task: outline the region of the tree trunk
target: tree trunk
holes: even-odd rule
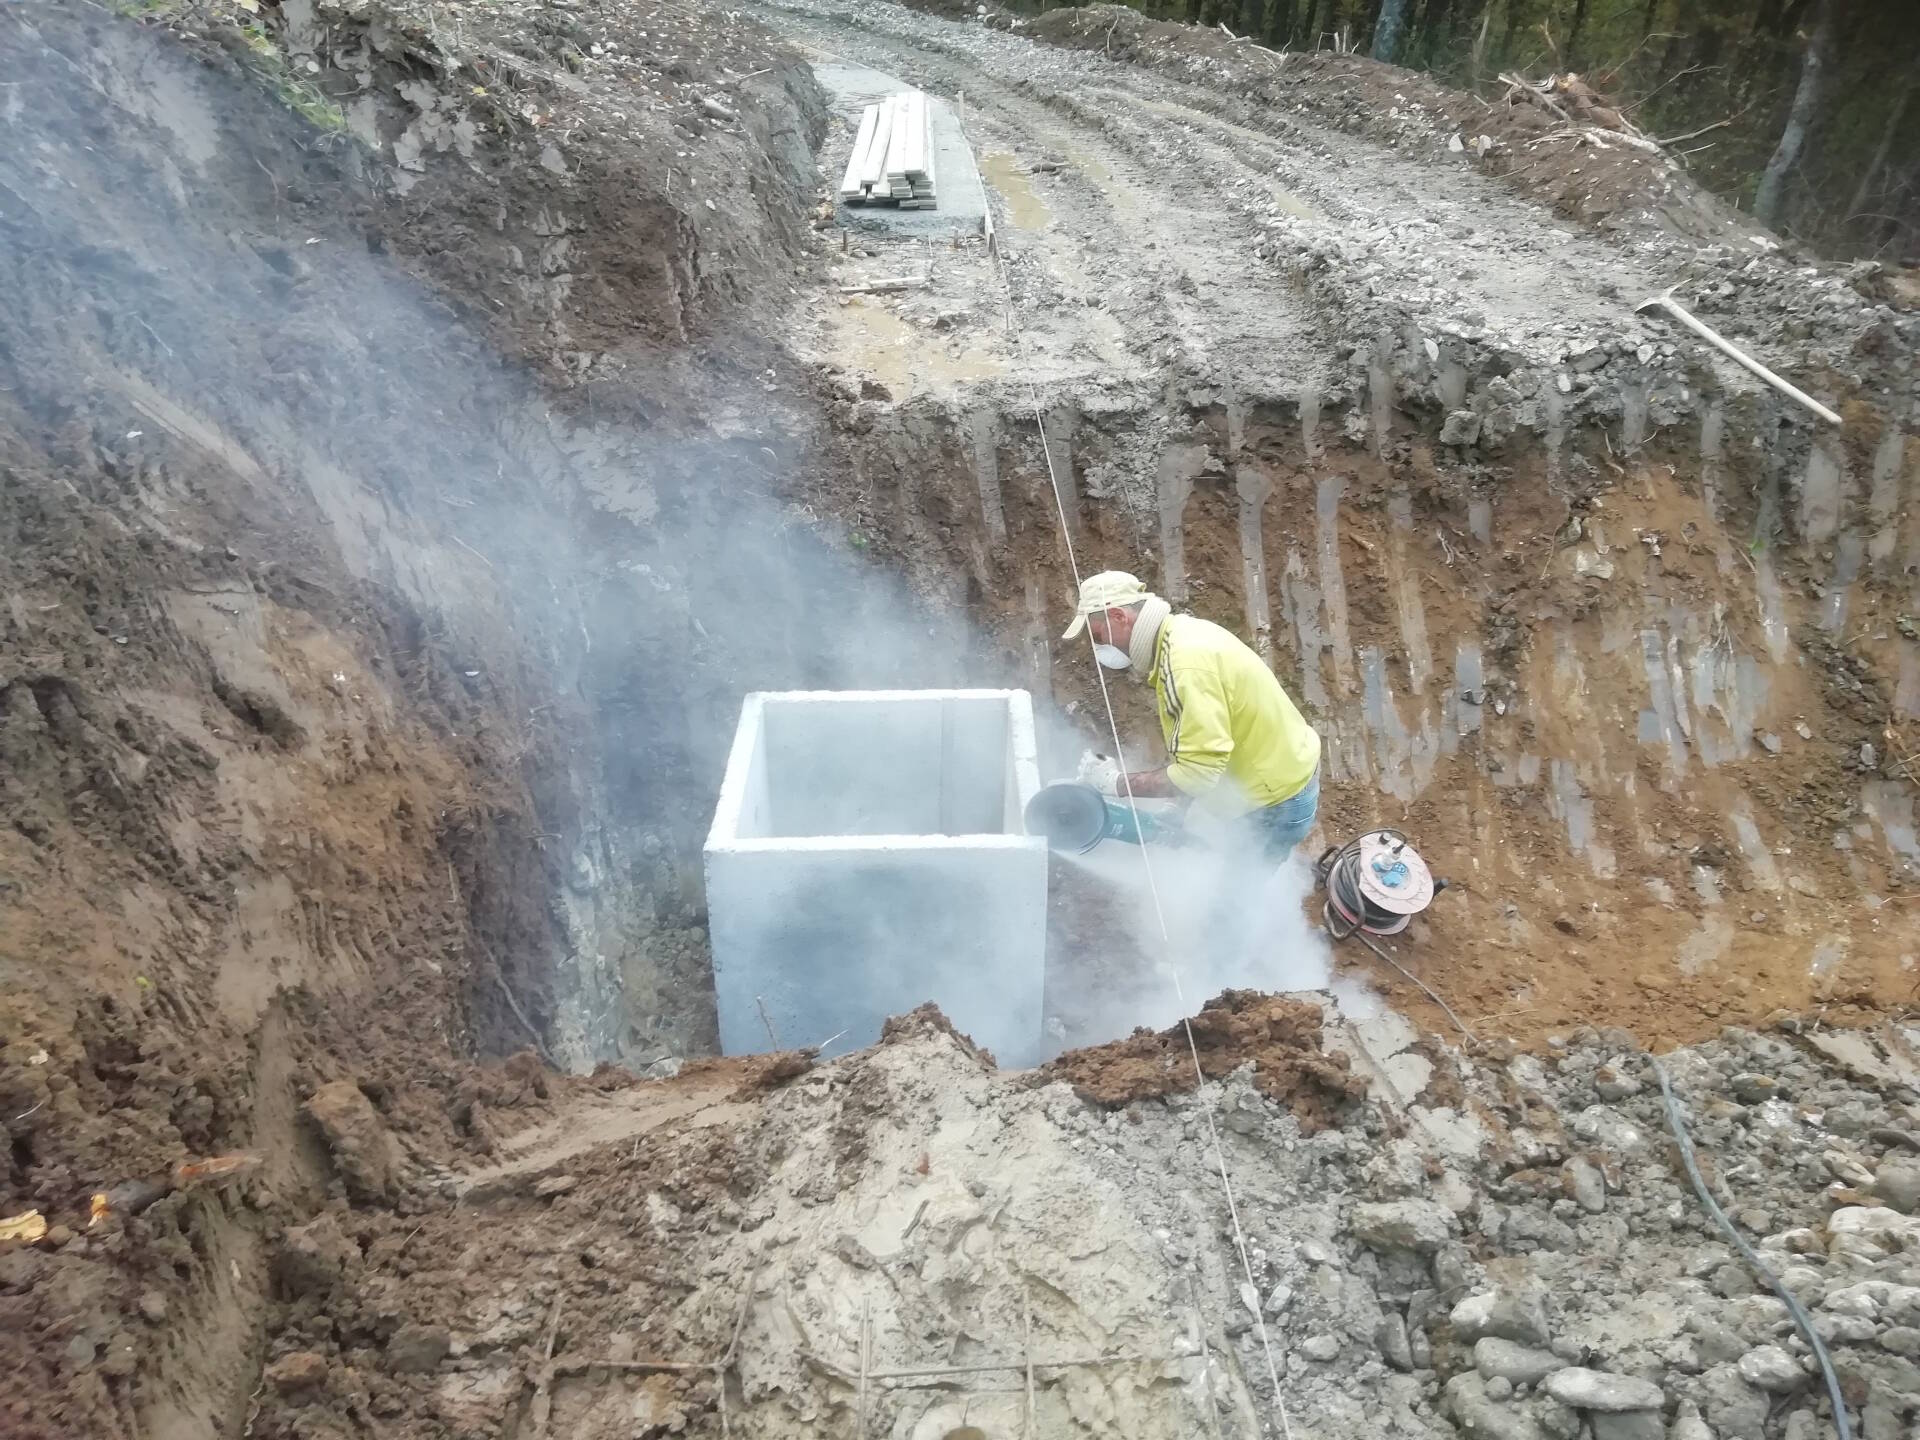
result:
[[[1589,9],[1589,0],[1577,0],[1570,26],[1565,51],[1565,69],[1576,72],[1581,68],[1577,59],[1578,47]]]
[[[1780,227],[1789,177],[1804,148],[1808,131],[1818,112],[1824,94],[1833,38],[1833,0],[1817,0],[1812,33],[1802,64],[1800,77],[1781,138],[1761,177],[1754,203],[1754,216],[1772,230]]]
[[[1920,65],[1920,55],[1905,67],[1899,90],[1889,113],[1887,122],[1863,173],[1848,208],[1845,219],[1850,221],[1866,209],[1873,192],[1873,181],[1884,166],[1905,116],[1916,87],[1916,67]]]
[[[1512,62],[1516,38],[1521,26],[1527,8],[1523,0],[1506,0],[1506,21],[1501,41],[1499,63],[1503,66]]]
[[[1394,61],[1398,53],[1410,0],[1384,0],[1375,28],[1371,54],[1373,59],[1386,62]]]
[[[1269,9],[1264,37],[1270,47],[1283,47],[1291,43],[1295,21],[1294,0],[1275,0]]]
[[[1352,39],[1352,49],[1357,52],[1364,48],[1370,49],[1383,11],[1389,0],[1369,0],[1364,23],[1356,26]],[[1404,12],[1405,0],[1390,1]]]
[[[1306,16],[1306,32],[1303,38],[1303,45],[1306,50],[1313,51],[1320,48],[1320,42],[1326,26],[1326,11],[1330,0],[1309,0]]]
[[[1417,28],[1419,42],[1430,56],[1438,46],[1438,31],[1452,8],[1452,0],[1426,0]]]

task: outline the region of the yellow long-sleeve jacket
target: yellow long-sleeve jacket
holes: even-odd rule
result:
[[[1302,790],[1316,773],[1321,741],[1262,659],[1228,630],[1196,616],[1169,614],[1156,637],[1151,677],[1173,784],[1211,811],[1228,817],[1283,801]]]

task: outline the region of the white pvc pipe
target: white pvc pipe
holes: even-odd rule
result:
[[[1662,294],[1643,303],[1635,309],[1641,312],[1656,306],[1664,309],[1683,325],[1760,378],[1835,426],[1843,425],[1841,416],[1820,403],[1744,352],[1695,317],[1668,295]]]

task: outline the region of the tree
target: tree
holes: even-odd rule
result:
[[[1833,0],[1816,0],[1811,35],[1802,63],[1800,76],[1782,135],[1761,177],[1754,203],[1754,216],[1771,228],[1778,229],[1784,207],[1787,179],[1805,146],[1809,129],[1819,110],[1823,96],[1833,40]]]
[[[1371,55],[1374,60],[1389,62],[1395,60],[1405,23],[1410,0],[1384,0],[1375,29]]]

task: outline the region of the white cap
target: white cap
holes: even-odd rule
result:
[[[1149,599],[1150,593],[1138,578],[1126,572],[1108,571],[1089,576],[1080,584],[1075,617],[1061,639],[1074,639],[1084,630],[1088,616],[1114,608],[1122,608]]]

